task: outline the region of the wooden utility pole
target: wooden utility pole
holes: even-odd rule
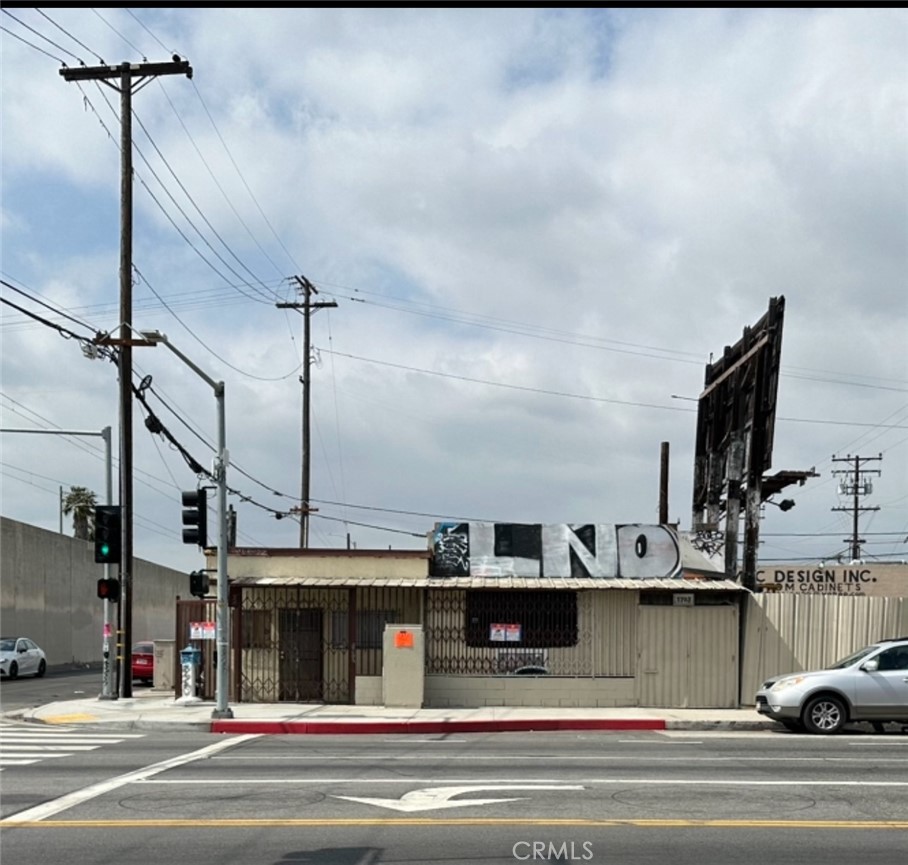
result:
[[[856,561],[861,558],[861,545],[866,541],[859,537],[859,515],[863,512],[878,511],[880,507],[859,507],[859,497],[873,492],[870,480],[864,480],[864,475],[871,474],[881,475],[880,470],[862,468],[863,464],[872,461],[878,461],[882,459],[882,454],[876,457],[848,456],[844,458],[832,457],[832,462],[844,462],[853,464],[852,468],[844,470],[832,470],[833,475],[847,475],[846,479],[841,482],[839,489],[842,494],[852,496],[853,502],[851,507],[834,507],[832,511],[851,511],[853,516],[852,522],[851,553],[852,560]]]
[[[303,389],[302,428],[302,452],[300,520],[300,548],[307,548],[309,539],[310,489],[310,464],[311,458],[310,435],[310,403],[311,329],[311,315],[319,309],[337,307],[336,301],[313,302],[312,297],[319,292],[314,285],[304,276],[294,276],[298,291],[303,293],[304,299],[303,303],[279,303],[275,305],[279,308],[303,309],[304,323],[303,374],[300,379]]]
[[[127,62],[114,66],[63,68],[59,72],[66,81],[97,80],[120,93],[121,208],[120,215],[120,327],[118,359],[120,421],[120,456],[121,554],[120,573],[121,595],[119,610],[123,640],[119,681],[121,697],[132,697],[131,655],[132,639],[133,506],[132,343],[132,228],[132,92],[142,87],[153,76],[180,74],[192,78],[192,69],[188,62],[174,55],[172,62],[131,64]]]
[[[669,521],[669,442],[662,442],[660,452],[660,475],[659,498],[659,523],[665,526]]]

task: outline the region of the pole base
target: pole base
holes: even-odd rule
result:
[[[100,694],[98,698],[100,700],[115,700],[119,699],[119,696],[115,694]]]
[[[220,710],[216,708],[212,711],[211,718],[216,720],[221,719],[230,719],[234,718],[233,710],[228,707],[226,709]]]

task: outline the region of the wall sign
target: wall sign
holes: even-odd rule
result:
[[[673,578],[681,576],[680,548],[676,534],[666,526],[633,524],[625,525],[601,524],[516,524],[471,522],[437,524],[432,535],[433,560],[431,566],[431,576],[565,577],[611,579]]]
[[[788,565],[782,564],[758,570],[756,576],[757,588],[767,591],[813,595],[853,595],[899,597],[908,597],[908,565],[898,563],[888,564],[867,564],[857,563],[846,565]]]

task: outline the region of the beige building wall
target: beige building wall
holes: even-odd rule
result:
[[[608,707],[631,706],[635,705],[634,682],[632,678],[599,679],[574,677],[528,676],[449,676],[431,675],[426,677],[426,706],[435,708],[497,706],[550,707]]]
[[[863,646],[884,638],[908,635],[908,598],[871,596],[811,595],[778,592],[749,595],[745,615],[741,703],[752,706],[757,689],[767,677],[792,672],[819,669],[844,657]]]

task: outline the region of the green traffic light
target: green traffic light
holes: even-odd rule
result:
[[[109,556],[110,548],[109,544],[103,543],[100,548],[101,553],[105,558]]]

